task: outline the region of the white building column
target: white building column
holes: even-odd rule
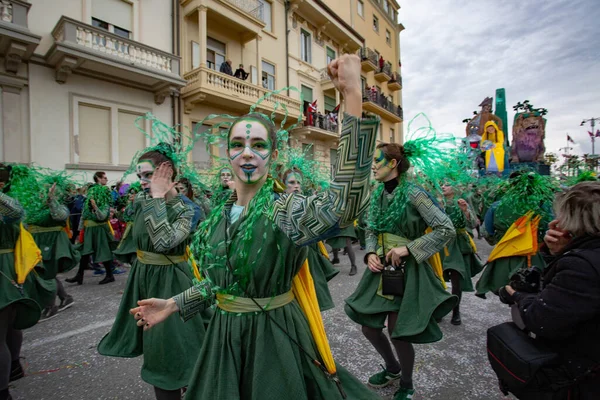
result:
[[[256,60],[257,80],[257,84],[262,87],[262,59],[260,49],[260,45],[262,38],[260,35],[257,35],[256,40]]]
[[[198,18],[199,28],[199,33],[200,55],[200,67],[207,67],[207,6],[201,4],[198,8],[198,12],[199,20]]]

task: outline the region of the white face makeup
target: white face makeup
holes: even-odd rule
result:
[[[153,174],[155,168],[151,162],[146,160],[139,162],[136,166],[136,173],[140,181],[143,190],[146,191],[150,190],[151,181]]]
[[[290,173],[287,177],[285,182],[286,188],[286,193],[301,193],[302,179],[302,177],[298,174],[294,173]]]
[[[453,195],[454,194],[452,186],[448,184],[443,184],[441,187],[443,196],[444,196],[448,197]]]
[[[234,125],[231,130],[228,145],[228,154],[232,168],[234,173],[241,182],[247,184],[255,184],[265,177],[268,172],[268,166],[273,154],[272,148],[272,144],[268,136],[267,129],[259,122],[252,120],[243,120]]]
[[[372,167],[373,174],[375,179],[380,182],[385,182],[389,176],[394,170],[395,166],[392,166],[392,163],[386,159],[382,150],[380,149],[376,149],[374,156]]]

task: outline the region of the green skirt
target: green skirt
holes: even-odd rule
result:
[[[47,306],[54,300],[56,292],[56,283],[54,279],[50,280],[42,279],[35,270],[31,271],[27,276],[25,281],[21,288],[17,287],[15,282],[17,281],[14,265],[14,256],[12,252],[8,254],[0,254],[0,310],[12,304],[17,308],[16,319],[13,327],[16,329],[26,329],[36,324],[40,319],[42,309]]]
[[[321,312],[335,307],[328,285],[328,281],[335,277],[340,271],[336,270],[328,259],[324,257],[316,246],[309,246],[308,256],[309,268],[313,279],[318,302]]]
[[[136,260],[132,266],[112,330],[101,341],[98,346],[98,352],[105,356],[131,358],[144,355],[141,378],[148,383],[165,390],[175,390],[188,385],[206,330],[201,316],[197,316],[185,323],[176,315],[171,315],[167,320],[147,331],[137,326],[135,320],[128,310],[137,307],[137,300],[152,298],[168,299],[184,291],[192,286],[192,275],[188,264],[184,262],[174,265],[161,266],[144,264]]]
[[[346,247],[346,238],[357,239],[356,231],[353,225],[343,228],[337,236],[327,239],[326,243],[334,249],[340,249]]]
[[[64,230],[60,231],[39,233],[33,233],[32,235],[37,245],[42,253],[44,269],[39,275],[45,279],[54,279],[58,273],[66,272],[71,270],[79,263],[81,256],[79,252],[70,241],[66,232]]]
[[[84,240],[81,251],[81,255],[92,255],[94,263],[101,263],[113,260],[112,249],[114,246],[114,238],[107,224],[102,224],[98,226],[85,227],[84,232]]]
[[[453,239],[447,246],[448,256],[445,251],[441,251],[443,265],[444,277],[446,281],[450,281],[450,276],[449,271],[453,270],[458,272],[461,277],[461,291],[466,292],[474,292],[472,278],[482,270],[482,265],[470,246],[459,232],[457,239]]]
[[[487,264],[476,285],[476,290],[477,294],[484,294],[488,292],[495,292],[502,287],[508,285],[511,277],[517,270],[528,267],[527,257],[523,256],[515,256],[513,257],[509,257],[497,259]],[[542,270],[546,267],[546,263],[541,255],[538,253],[531,257],[531,265],[536,266]]]
[[[377,293],[381,282],[381,274],[372,272],[367,267],[362,278],[354,293],[346,301],[345,310],[348,316],[355,322],[361,325],[383,330],[389,313],[398,313],[398,318],[392,334],[392,338],[414,343],[429,343],[441,340],[443,335],[436,321],[450,312],[458,302],[458,298],[448,293],[444,288],[440,280],[435,275],[431,266],[426,262],[417,264],[414,258],[410,257],[405,267],[405,291],[403,297],[395,296],[391,299],[383,297]]]
[[[209,326],[186,396],[186,400],[224,399],[231,400],[278,400],[282,399],[295,400],[341,400],[342,397],[335,383],[327,377],[310,359],[318,353],[306,319],[296,300],[284,306],[270,311],[269,316],[283,326],[291,337],[299,343],[312,357],[306,355],[263,313],[250,313],[240,314],[216,312]],[[380,396],[368,388],[343,368],[337,366],[338,376],[349,400],[381,400]]]
[[[123,236],[116,249],[113,253],[119,261],[127,263],[133,263],[136,256],[137,250],[135,242],[133,238],[132,230],[133,226],[133,222],[129,222]]]

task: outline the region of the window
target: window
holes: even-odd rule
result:
[[[136,153],[146,147],[146,137],[140,133],[136,125],[137,119],[145,114],[148,110],[122,106],[113,103],[87,99],[76,96],[73,100],[73,115],[74,149],[73,162],[77,164],[82,163],[97,164],[128,165]],[[139,121],[138,124],[148,131],[147,121]]]
[[[214,70],[219,71],[222,63],[226,61],[226,45],[223,43],[212,38],[208,37],[207,40],[207,59],[208,67]]]
[[[324,98],[324,106],[325,114],[327,114],[334,110],[336,106],[336,100],[334,97],[330,97],[325,95]]]
[[[369,90],[367,83],[366,78],[365,78],[361,76],[361,80],[363,91],[363,97],[368,96],[368,88]]]
[[[389,45],[391,45],[391,35],[390,31],[386,29],[386,43]]]
[[[373,27],[374,31],[379,32],[379,20],[377,16],[373,15]]]
[[[192,58],[191,56],[192,62],[192,69],[196,69],[200,67],[200,47],[199,43],[192,41],[191,44],[191,50]]]
[[[394,143],[395,139],[395,130],[392,128],[390,128],[390,140],[389,138],[390,143]]]
[[[128,39],[132,38],[131,32],[133,31],[133,7],[131,3],[121,0],[105,0],[101,1],[92,1],[92,25]]]
[[[357,5],[357,11],[359,16],[364,17],[364,4],[362,0],[358,0]]]
[[[336,51],[327,46],[326,48],[327,56],[326,63],[327,65],[332,62],[336,57]]]
[[[389,4],[387,0],[383,0],[383,8],[385,12],[385,13],[389,13],[389,8],[390,10]]]
[[[272,6],[270,2],[265,0],[258,0],[259,4],[263,5],[262,6],[262,14],[261,18],[263,22],[265,22],[266,25],[264,29],[265,31],[272,32]]]
[[[211,157],[210,153],[207,149],[206,142],[203,138],[200,138],[197,143],[193,146],[192,153],[192,160],[194,164],[197,168],[210,168],[210,163]],[[212,126],[204,124],[197,128],[197,123],[193,121],[192,126],[192,132],[197,134],[201,134],[206,132],[212,130]]]
[[[304,30],[301,30],[301,60],[305,62],[309,63],[313,62],[310,60],[312,59],[311,54],[311,37],[310,33]]]
[[[313,92],[312,88],[308,87],[304,85],[301,85],[301,91],[302,97],[304,102],[307,102],[312,103],[313,99]]]
[[[264,61],[262,61],[262,83],[263,87],[269,90],[275,90],[276,83],[275,78],[276,74],[274,65]]]
[[[335,167],[337,160],[337,150],[335,149],[330,149],[330,164],[331,178],[333,178]]]

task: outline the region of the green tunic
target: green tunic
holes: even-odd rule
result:
[[[352,320],[361,325],[379,329],[383,328],[389,313],[399,313],[397,322],[392,334],[393,338],[415,343],[428,343],[438,341],[442,338],[442,333],[436,321],[450,312],[456,304],[458,299],[447,292],[427,260],[432,256],[441,251],[446,243],[455,236],[454,229],[450,220],[446,215],[431,199],[424,190],[413,185],[408,185],[407,203],[398,221],[388,233],[408,239],[407,247],[410,253],[405,268],[405,291],[403,297],[395,296],[391,299],[384,297],[378,293],[382,275],[366,268],[362,278],[356,290],[346,301],[345,311]],[[367,255],[381,250],[376,233],[370,227],[367,231]],[[392,194],[385,193],[380,203],[385,216],[394,195],[400,195],[399,191],[404,189],[399,185]],[[428,227],[433,229],[432,233],[424,234]]]
[[[268,205],[267,209],[251,227],[252,246],[243,265],[240,261],[240,250],[243,246],[245,233],[238,228],[248,216],[245,211],[236,222],[229,221],[230,210],[237,197],[235,193],[227,203],[223,214],[211,228],[212,235],[207,238],[211,251],[201,264],[215,290],[245,297],[246,295],[226,265],[225,252],[226,235],[230,240],[228,260],[235,273],[247,282],[246,290],[253,297],[268,298],[290,292],[293,279],[308,256],[308,245],[324,238],[338,226],[350,225],[357,214],[366,207],[370,171],[378,121],[360,120],[346,115],[340,139],[339,158],[335,178],[330,191],[307,197],[297,194],[285,194]],[[230,400],[279,400],[283,398],[293,400],[333,400],[342,398],[334,382],[311,362],[311,356],[320,359],[306,319],[297,302],[293,300],[285,305],[265,312],[231,313],[220,310],[212,318],[185,400],[225,399]],[[210,297],[201,287],[195,287],[175,297],[182,318],[186,319],[198,312]],[[338,367],[338,375],[349,399],[367,400],[380,398],[342,368]],[[274,322],[285,328],[289,335],[311,354],[307,357]]]
[[[308,257],[309,267],[314,283],[317,297],[321,312],[335,307],[328,285],[328,282],[336,276],[340,272],[334,268],[329,259],[324,256],[319,249],[317,244],[308,246]]]
[[[472,208],[469,206],[468,213],[470,218],[467,219],[458,205],[455,199],[451,199],[446,207],[445,211],[450,218],[456,230],[456,238],[451,240],[441,254],[445,279],[449,281],[449,270],[457,271],[461,277],[461,290],[465,292],[470,292],[474,291],[472,280],[471,278],[478,274],[482,269],[482,265],[478,258],[471,244],[471,237],[467,229],[473,229],[477,223],[477,219]]]
[[[132,263],[136,256],[137,247],[133,235],[134,209],[133,202],[129,202],[124,211],[123,215],[123,219],[127,224],[126,229],[116,249],[113,253],[119,261],[127,263]]]
[[[149,331],[143,331],[129,313],[130,308],[137,307],[137,301],[149,298],[170,298],[192,286],[193,275],[187,262],[165,265],[146,264],[137,259],[133,263],[112,330],[101,341],[98,346],[98,351],[101,355],[130,358],[145,355],[141,373],[142,379],[150,384],[166,390],[175,390],[187,385],[201,346],[205,331],[202,319],[199,315],[186,324],[174,315]],[[190,233],[193,210],[185,205],[181,198],[177,197],[166,202],[162,199],[153,199],[140,192],[135,198],[135,218],[132,235],[137,249],[147,252],[163,254],[171,257],[184,255]]]
[[[56,281],[42,279],[34,269],[28,274],[22,287],[18,287],[13,253],[8,250],[13,250],[20,234],[20,220],[24,214],[24,210],[17,201],[0,192],[0,310],[12,304],[17,307],[16,319],[14,325],[14,329],[25,329],[35,325],[40,318],[42,309],[53,300],[56,292]]]
[[[331,238],[327,240],[327,244],[331,246],[333,250],[334,249],[341,249],[346,247],[347,243],[346,239],[349,238],[353,240],[357,238],[356,232],[354,227],[355,226],[351,225],[342,229],[336,236]]]
[[[100,209],[93,211],[84,207],[79,229],[84,229],[84,241],[80,252],[82,256],[89,255],[93,256],[93,262],[100,263],[113,260],[112,249],[115,244],[114,237],[109,227],[108,221],[109,217],[110,206],[107,204]],[[88,204],[87,200],[84,204]]]
[[[497,259],[487,264],[476,285],[476,290],[477,294],[484,294],[490,291],[495,293],[500,288],[507,285],[515,272],[522,268],[528,267],[528,257],[524,256],[511,256]],[[494,203],[486,216],[486,224],[484,224],[482,234],[487,241],[491,244],[495,244],[502,238],[509,228],[515,221],[526,213],[526,211],[520,210],[516,210],[509,205],[504,205],[500,203]],[[537,253],[530,258],[531,266],[536,266],[541,269],[545,268],[546,264],[541,254]],[[538,241],[542,244],[542,232],[546,232],[548,220],[541,220],[538,229]],[[491,219],[493,227],[493,232],[488,232],[485,227]]]

